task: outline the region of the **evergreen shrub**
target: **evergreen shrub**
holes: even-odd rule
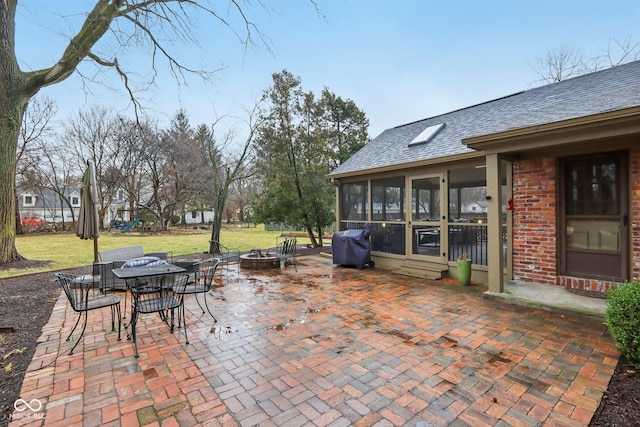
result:
[[[610,333],[614,340],[617,348],[633,366],[640,369],[640,282],[636,280],[618,286],[611,290],[607,296],[606,322]]]

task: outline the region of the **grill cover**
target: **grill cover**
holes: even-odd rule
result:
[[[333,263],[348,266],[356,266],[359,270],[366,264],[371,264],[371,259],[370,244],[369,240],[370,232],[370,225],[366,224],[364,229],[356,229],[340,231],[335,233],[332,238],[332,247]]]

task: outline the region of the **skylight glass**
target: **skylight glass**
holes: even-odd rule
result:
[[[440,130],[444,127],[445,123],[441,123],[429,126],[426,128],[407,145],[412,146],[429,142]]]

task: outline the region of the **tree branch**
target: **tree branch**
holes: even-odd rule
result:
[[[61,57],[56,64],[49,68],[43,69],[37,71],[25,73],[27,81],[24,87],[27,95],[31,96],[43,87],[63,81],[71,75],[79,64],[88,54],[97,41],[100,40],[109,29],[113,21],[118,15],[118,10],[125,0],[98,0],[94,8],[88,15],[82,27],[78,33],[71,41]]]
[[[112,61],[108,61],[102,59],[92,52],[88,52],[87,56],[97,63],[102,66],[113,68],[115,69],[122,79],[125,87],[129,95],[131,101],[134,107],[134,111],[137,121],[139,121],[139,110],[143,108],[139,101],[136,98],[134,94],[133,89],[129,86],[129,82],[127,74],[125,73],[119,65],[117,58]]]

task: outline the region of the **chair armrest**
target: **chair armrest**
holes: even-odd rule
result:
[[[238,248],[230,248],[216,241],[211,240],[208,242],[216,248],[216,250],[211,254],[215,254],[217,253],[226,257],[234,256],[239,255],[240,252]]]
[[[230,248],[224,245],[217,241],[213,240],[209,240],[210,248],[213,247],[215,251],[209,253],[218,257],[228,270],[229,264],[230,259],[234,259],[237,264],[239,270],[239,262],[240,250],[237,248]]]

